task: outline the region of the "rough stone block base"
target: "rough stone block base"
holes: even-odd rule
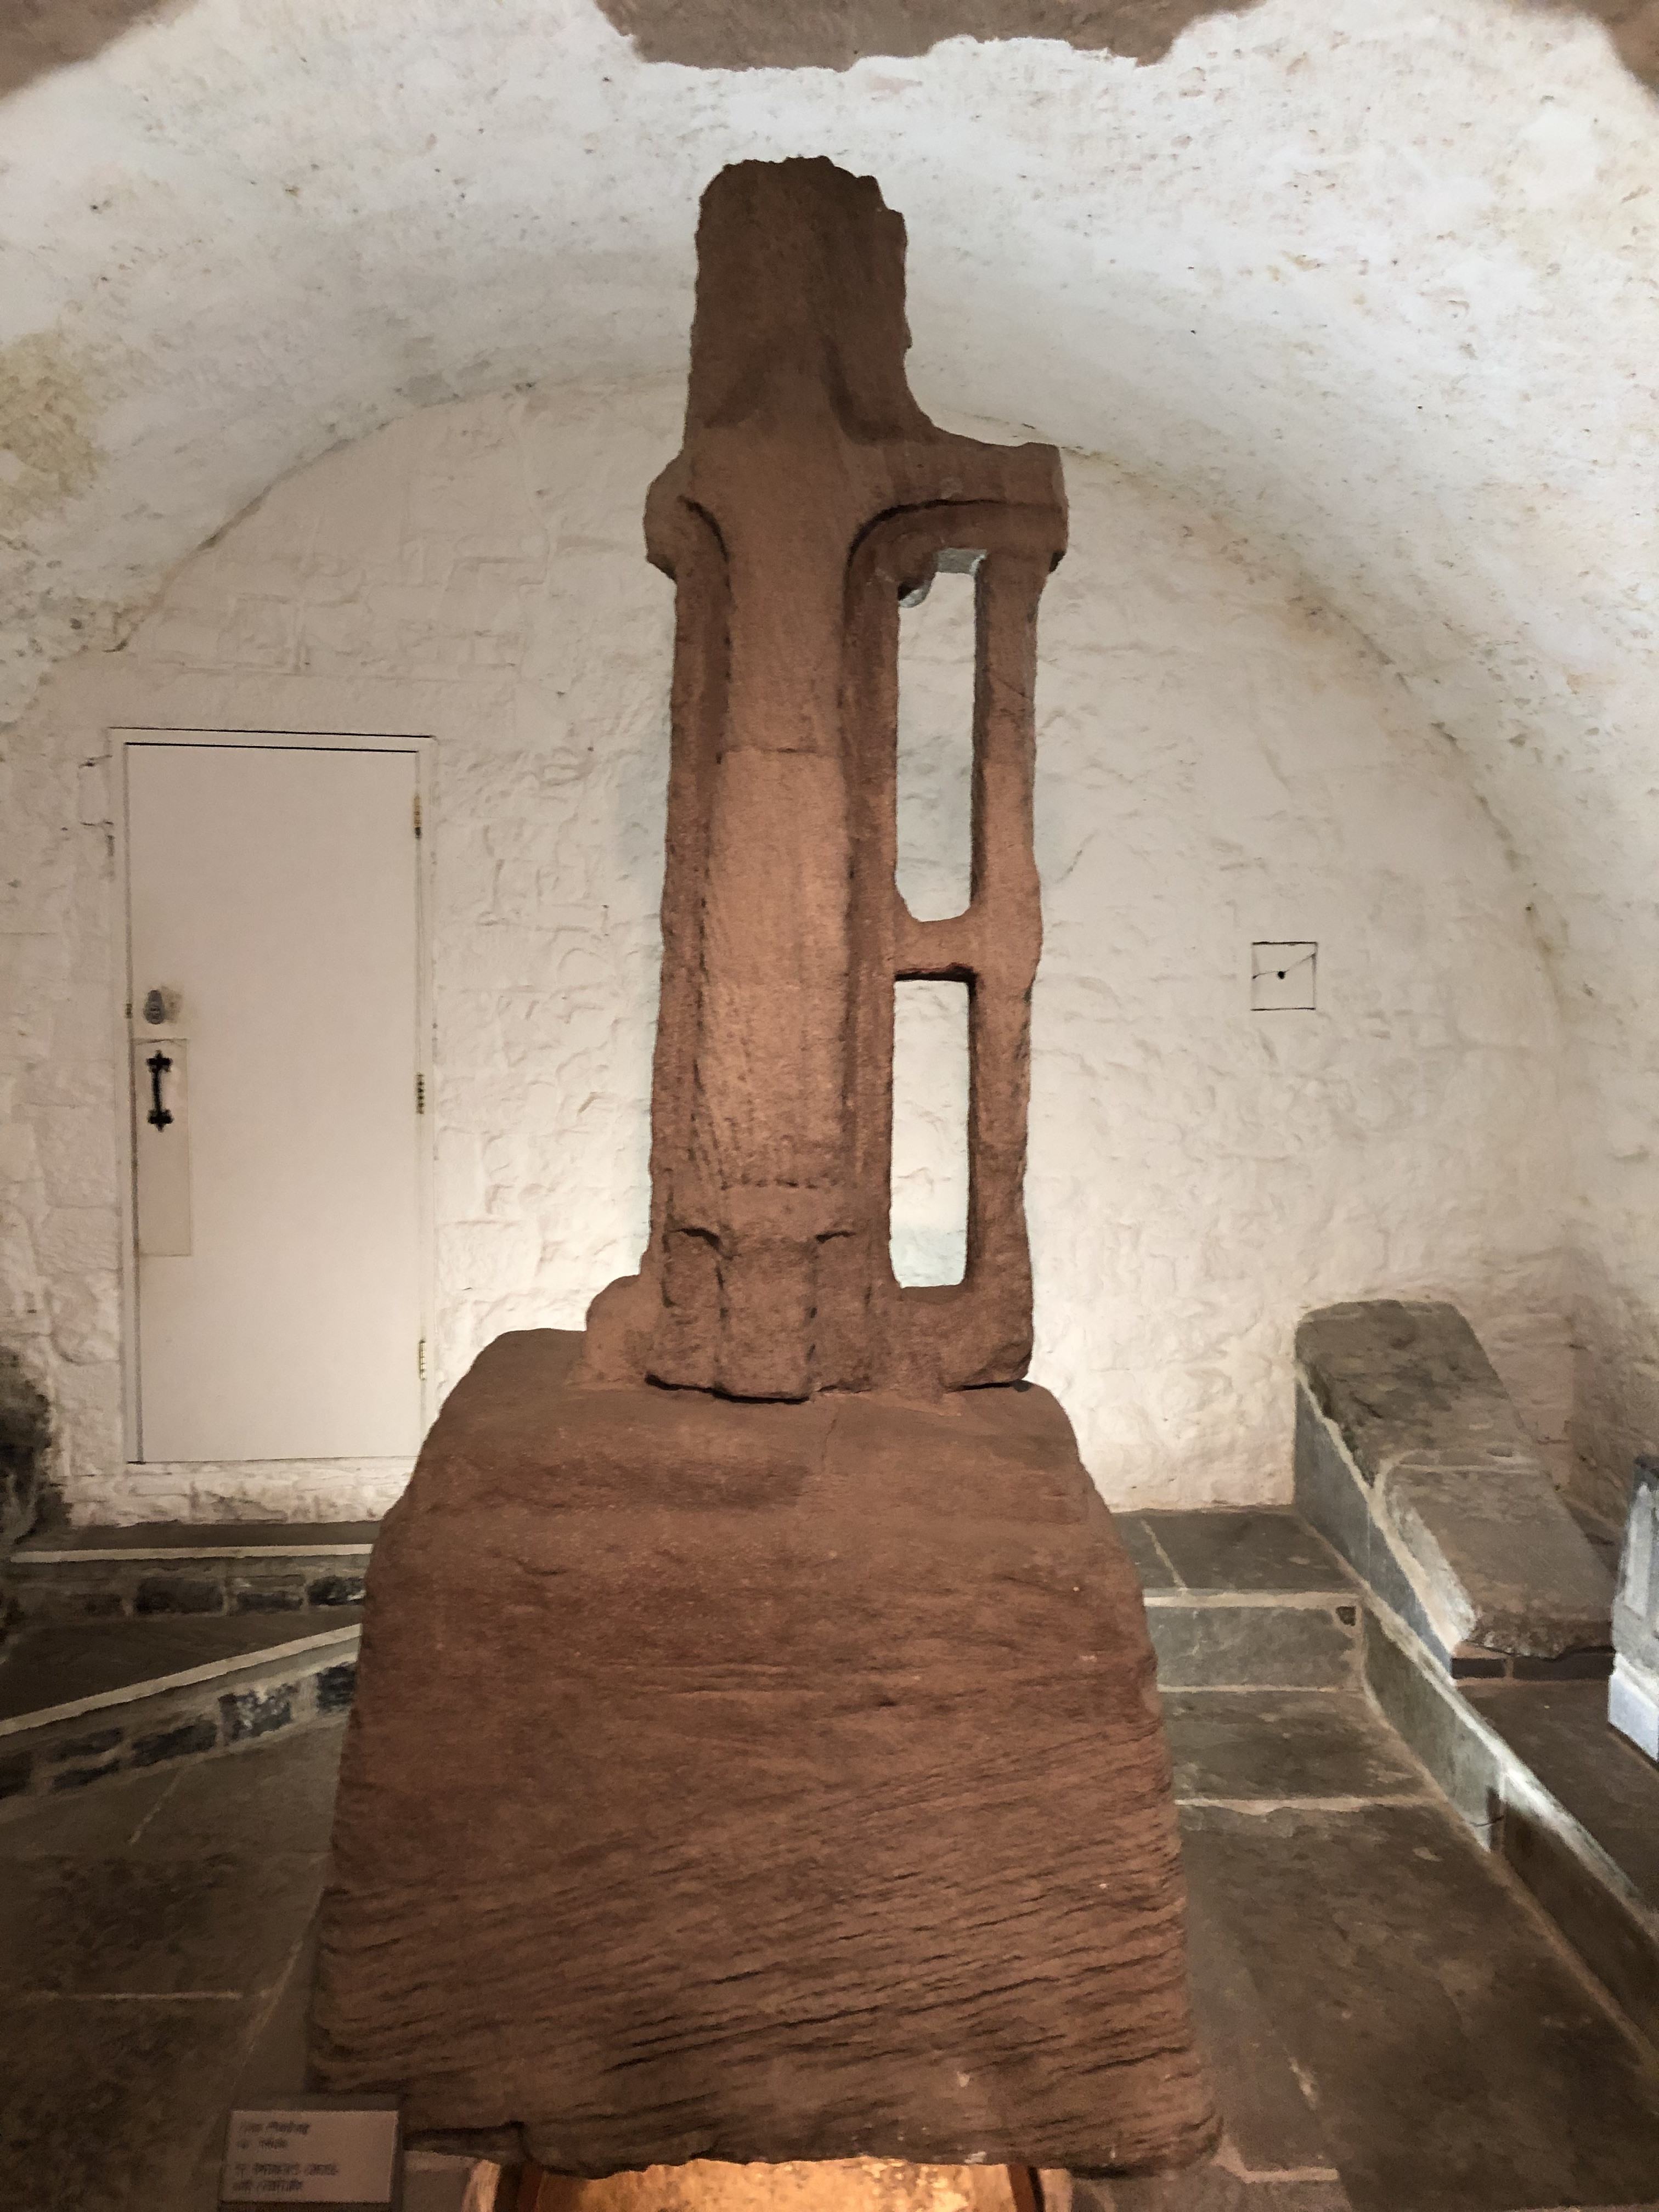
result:
[[[920,1402],[850,1395],[795,1405],[736,1405],[687,1391],[569,1387],[574,1338],[533,1331],[499,1339],[451,1398],[374,1553],[356,1706],[343,1763],[313,2018],[313,2070],[321,2089],[398,2094],[410,2132],[507,2147],[568,2175],[702,2159],[784,2161],[868,2155],[924,2162],[1132,2170],[1192,2159],[1212,2140],[1212,2109],[1188,2021],[1178,1844],[1152,1654],[1136,1577],[1052,1397],[1018,1385]]]

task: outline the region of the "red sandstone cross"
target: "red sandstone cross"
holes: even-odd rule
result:
[[[653,1078],[651,1237],[640,1274],[603,1295],[590,1317],[591,1374],[713,1389],[738,1398],[802,1399],[822,1389],[952,1389],[1018,1379],[1030,1356],[1031,1285],[1022,1194],[1029,1083],[1029,1004],[1042,932],[1031,830],[1036,601],[1066,541],[1060,457],[1050,447],[997,447],[942,432],[920,411],[905,382],[904,228],[874,184],[818,159],[728,167],[704,194],[685,441],[647,501],[647,550],[678,587],[661,999]],[[971,902],[956,918],[919,924],[895,888],[898,603],[953,549],[978,552]],[[888,1256],[894,983],[915,977],[962,980],[970,993],[969,1195],[966,1271],[958,1287],[901,1290]]]

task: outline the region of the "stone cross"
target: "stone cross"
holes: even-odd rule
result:
[[[1065,528],[1057,456],[946,436],[919,413],[903,381],[902,227],[869,180],[799,161],[727,169],[704,198],[686,441],[647,505],[647,545],[678,587],[662,986],[653,1096],[652,1232],[640,1272],[596,1299],[586,1334],[532,1328],[500,1336],[449,1397],[375,1546],[321,1930],[310,2049],[313,2080],[334,2096],[396,2094],[410,2132],[587,2177],[710,2158],[737,2166],[873,2156],[927,2165],[1160,2172],[1209,2148],[1218,2127],[1187,1996],[1178,1832],[1152,1654],[1135,1571],[1054,1399],[1017,1379],[1030,1346],[1030,1281],[1022,1212],[1030,993],[1040,944],[1032,823],[1034,615]],[[977,576],[973,872],[966,911],[919,925],[895,890],[898,605],[947,556]],[[900,1289],[888,1253],[894,985],[904,977],[959,979],[971,994],[970,1223],[965,1280],[945,1290]]]
[[[696,1387],[743,1399],[802,1400],[823,1389],[936,1391],[1018,1379],[1030,1356],[1031,1282],[1023,1202],[1029,1075],[1029,1004],[1042,933],[1032,832],[1036,616],[1042,584],[1065,548],[1066,507],[1058,453],[1048,446],[994,446],[942,432],[921,413],[905,381],[904,228],[875,185],[817,159],[729,167],[703,196],[685,441],[647,500],[647,552],[678,586],[660,1012],[653,1073],[651,1233],[640,1273],[601,1295],[589,1317],[589,1377]],[[976,575],[971,900],[955,918],[918,923],[895,886],[898,608],[943,562]],[[966,1270],[959,1286],[901,1289],[889,1256],[894,985],[921,977],[963,981],[969,997],[969,1190]]]

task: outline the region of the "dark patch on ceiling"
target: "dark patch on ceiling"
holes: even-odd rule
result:
[[[0,9],[0,94],[12,93],[36,78],[95,56],[107,44],[142,21],[175,14],[188,0],[5,0]]]
[[[1226,9],[1202,0],[597,0],[614,27],[634,40],[642,59],[707,68],[823,67],[842,70],[864,57],[915,58],[951,37],[1050,39],[1147,63],[1160,60],[1188,23],[1209,14],[1248,12],[1259,0]],[[190,0],[5,0],[0,6],[0,94],[97,54],[105,46],[142,21],[181,12]],[[1659,0],[1516,0],[1516,4],[1555,11],[1571,6],[1603,23],[1618,55],[1636,78],[1659,91]]]
[[[1104,51],[1144,62],[1161,60],[1181,32],[1197,17],[1223,11],[1215,0],[598,0],[615,27],[633,37],[643,59],[708,68],[824,67],[842,70],[866,57],[908,58],[922,55],[940,41],[963,35],[984,41],[1031,38],[1060,40],[1083,51]],[[1249,12],[1260,0],[1238,0],[1224,12]]]
[[[1056,40],[1084,51],[1103,51],[1145,63],[1160,61],[1188,24],[1208,15],[1249,13],[1259,0],[1224,8],[1212,0],[598,0],[611,25],[634,40],[642,59],[713,69],[815,67],[844,70],[862,58],[915,58],[942,40],[963,35],[988,41],[1026,38]],[[1626,68],[1644,82],[1659,90],[1659,0],[1516,0],[1516,4],[1557,13],[1569,5],[1603,23]]]

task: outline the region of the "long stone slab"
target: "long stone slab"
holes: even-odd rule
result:
[[[1382,1300],[1331,1306],[1307,1316],[1297,1330],[1297,1505],[1441,1661],[1456,1671],[1500,1673],[1595,1651],[1600,1672],[1611,1663],[1612,1578],[1561,1500],[1472,1328],[1451,1304]]]

